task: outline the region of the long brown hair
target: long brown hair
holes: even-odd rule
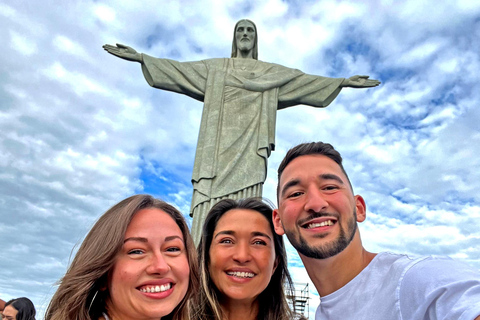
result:
[[[107,284],[108,273],[113,267],[117,253],[121,250],[123,244],[125,232],[133,217],[138,211],[148,208],[157,208],[170,215],[179,227],[183,235],[189,264],[190,274],[189,284],[186,295],[179,305],[175,308],[171,314],[161,319],[184,320],[190,319],[189,308],[189,300],[198,287],[198,273],[196,251],[186,223],[182,215],[177,209],[165,202],[148,195],[135,195],[119,202],[101,216],[85,238],[54,295],[46,311],[45,320],[97,320],[105,310],[105,301],[108,296],[107,290],[103,290]]]

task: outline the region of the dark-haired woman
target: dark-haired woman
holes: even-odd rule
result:
[[[36,311],[34,305],[31,300],[25,297],[20,297],[22,298],[13,299],[5,303],[5,307],[3,311],[3,320],[35,320]]]
[[[293,318],[285,296],[284,283],[291,287],[291,280],[287,268],[285,248],[282,238],[275,233],[272,221],[272,207],[257,199],[232,200],[227,199],[219,202],[211,209],[206,218],[199,246],[200,275],[201,287],[198,299],[196,314],[196,319],[207,320],[257,320],[288,320]]]

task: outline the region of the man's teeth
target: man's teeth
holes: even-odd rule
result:
[[[171,283],[169,283],[167,284],[158,286],[149,286],[140,288],[140,291],[146,293],[164,292],[165,291],[170,289],[171,287]]]
[[[253,278],[254,276],[254,274],[249,272],[227,272],[228,275],[237,277],[242,278]]]
[[[328,220],[323,222],[317,223],[312,223],[308,225],[307,224],[307,229],[313,228],[327,226],[331,226],[335,224],[330,220]]]

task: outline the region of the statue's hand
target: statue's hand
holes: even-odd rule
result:
[[[363,88],[373,87],[378,86],[381,82],[377,80],[371,79],[368,78],[370,77],[365,75],[359,76],[361,75],[356,75],[347,79],[346,78],[342,84],[342,87]]]
[[[107,44],[102,47],[109,53],[123,59],[130,61],[142,62],[142,55],[139,53],[134,49],[128,46],[121,44],[116,43],[116,46],[114,46]]]

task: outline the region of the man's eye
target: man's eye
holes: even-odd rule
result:
[[[288,195],[287,198],[292,198],[297,197],[303,194],[302,192],[295,192],[293,193]]]
[[[323,189],[326,190],[334,190],[339,189],[338,186],[332,186],[334,185],[330,186],[327,186]]]

